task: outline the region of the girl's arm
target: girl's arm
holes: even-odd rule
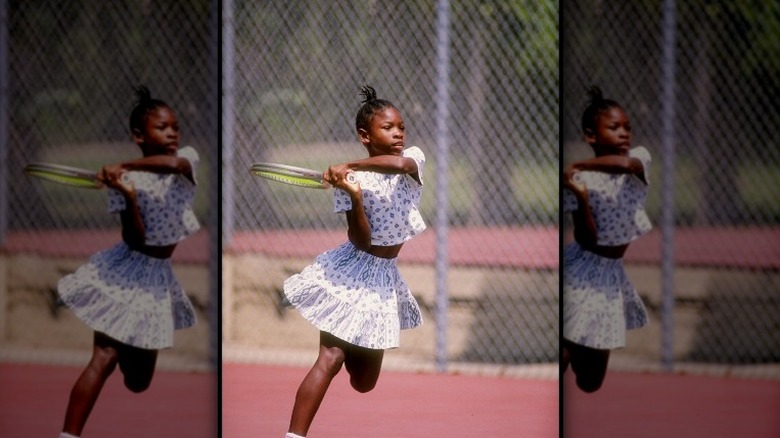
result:
[[[372,247],[371,238],[371,234],[369,222],[364,209],[361,194],[356,197],[351,196],[352,200],[352,209],[345,212],[346,216],[348,228],[348,237],[351,243],[357,248],[364,251],[368,251]]]
[[[589,203],[589,197],[587,188],[584,183],[576,181],[575,177],[578,172],[572,164],[564,170],[563,179],[564,188],[568,189],[576,196],[578,203],[578,208],[572,212],[572,217],[574,225],[574,236],[576,241],[585,249],[591,248],[597,245],[598,239],[597,229]]]
[[[346,174],[352,171],[370,171],[387,174],[409,174],[419,182],[418,167],[417,162],[413,159],[409,157],[390,155],[379,155],[330,166],[324,176],[329,174],[332,177],[344,178]]]
[[[144,171],[162,174],[181,174],[195,184],[191,162],[187,158],[170,155],[152,155],[129,161],[108,165],[104,167],[104,172],[113,172],[120,173],[124,171]]]
[[[123,240],[130,248],[135,249],[139,248],[145,245],[145,228],[137,201],[137,193],[132,183],[123,181],[121,173],[107,173],[103,172],[99,178],[106,186],[117,190],[123,195],[125,202],[125,208],[120,213]]]
[[[629,156],[611,155],[607,155],[576,162],[571,164],[574,170],[579,171],[594,171],[612,174],[633,174],[640,178],[643,182],[647,183],[644,166],[641,160],[637,158]]]
[[[137,202],[136,194],[133,189],[132,193],[122,193],[125,195],[126,207],[120,214],[122,226],[122,233],[123,241],[132,249],[136,249],[145,246],[145,229]]]
[[[342,190],[350,196],[351,204],[351,209],[346,211],[346,215],[348,230],[348,237],[351,243],[357,248],[364,251],[368,251],[371,247],[371,233],[369,221],[364,208],[362,193],[359,183],[351,183],[345,178],[339,178],[328,176],[325,180],[335,188]]]

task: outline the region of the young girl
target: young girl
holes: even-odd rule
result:
[[[142,86],[136,89],[138,100],[130,116],[132,139],[140,147],[143,158],[106,166],[99,172],[99,180],[110,189],[108,195],[108,211],[120,214],[122,229],[122,242],[111,248],[93,255],[85,265],[59,281],[58,290],[62,300],[80,319],[95,331],[92,358],[76,382],[71,392],[61,437],[79,437],[106,380],[118,365],[124,376],[124,384],[131,392],[141,392],[149,387],[154,372],[158,349],[173,346],[173,331],[195,325],[195,315],[192,305],[173,274],[170,258],[178,242],[200,228],[192,208],[195,192],[195,172],[200,157],[192,147],[179,148],[179,126],[174,112],[165,102],[152,98],[148,89]]]
[[[318,358],[298,389],[288,431],[287,438],[302,437],[306,435],[331,381],[344,364],[350,376],[351,387],[360,392],[367,392],[373,389],[378,379],[385,349],[399,347],[399,330],[415,328],[422,323],[421,311],[397,268],[396,259],[404,243],[420,233],[426,228],[418,209],[422,188],[425,157],[418,147],[405,148],[404,121],[398,109],[390,102],[377,98],[373,88],[365,86],[360,94],[365,98],[356,118],[356,128],[359,139],[368,152],[369,158],[331,166],[322,176],[334,187],[335,213],[346,213],[348,241],[337,248],[319,255],[311,266],[284,281],[284,292],[287,300],[309,321],[320,330],[320,345]],[[346,177],[353,172],[356,180],[353,184]]]
[[[622,258],[630,242],[652,229],[643,205],[648,191],[648,176],[651,157],[644,147],[631,148],[631,127],[625,111],[617,102],[604,98],[597,86],[589,89],[589,102],[582,118],[582,127],[585,141],[593,148],[595,158],[573,163],[564,170],[564,211],[572,213],[575,241],[567,245],[564,252],[563,301],[564,305],[563,336],[563,371],[571,363],[578,387],[585,392],[594,392],[600,388],[604,379],[611,349],[624,347],[626,330],[639,328],[647,323],[647,313],[641,300],[625,273]]]

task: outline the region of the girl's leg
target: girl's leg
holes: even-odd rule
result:
[[[95,332],[92,358],[72,388],[62,431],[76,436],[80,436],[93,407],[105,382],[114,370],[118,361],[118,348],[121,344],[102,333]]]
[[[363,393],[371,391],[375,386],[379,377],[380,372],[383,359],[384,350],[369,349],[352,345],[346,350],[345,367],[350,376],[350,382],[352,387],[359,392]]]
[[[579,388],[583,391],[589,393],[595,392],[602,386],[606,373],[610,354],[610,350],[594,349],[567,341],[564,341],[565,348],[568,350],[569,357],[572,369],[576,376],[576,382]]]
[[[315,415],[333,378],[340,370],[345,360],[345,350],[349,344],[325,332],[320,332],[320,348],[318,357],[312,368],[302,382],[297,392],[288,432],[302,436],[306,436]]]
[[[153,350],[143,349],[123,344],[119,351],[119,355],[118,364],[124,376],[124,385],[131,391],[135,393],[140,393],[147,389],[151,383],[155,369],[158,350]]]

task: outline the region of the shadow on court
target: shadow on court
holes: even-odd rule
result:
[[[107,382],[84,431],[84,437],[134,438],[139,437],[168,437],[213,438],[217,436],[216,377],[212,373],[157,372],[150,388],[141,394],[134,394],[124,388],[118,369]],[[79,367],[67,367],[0,363],[0,435],[7,438],[44,437],[57,437],[61,429],[70,390],[81,371]]]
[[[346,372],[342,371],[333,381],[309,433],[311,438],[392,437],[501,437],[558,438],[558,382],[551,380],[528,380],[508,378],[392,372],[383,372],[375,389],[367,394],[359,394],[350,388]],[[228,438],[283,437],[286,431],[297,387],[309,369],[264,365],[222,364],[222,436]]]

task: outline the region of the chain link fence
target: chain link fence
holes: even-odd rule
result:
[[[211,214],[207,206],[216,204],[218,152],[217,143],[217,3],[201,0],[185,2],[84,0],[76,2],[57,1],[41,2],[2,0],[3,51],[6,61],[2,66],[2,114],[4,119],[0,148],[2,152],[0,244],[2,248],[2,340],[4,352],[28,348],[40,350],[73,347],[88,353],[92,335],[67,312],[63,311],[56,301],[56,280],[85,261],[91,253],[120,241],[118,217],[107,213],[106,191],[74,189],[27,178],[21,171],[28,162],[41,161],[98,170],[102,165],[140,157],[140,151],[130,138],[129,115],[135,100],[133,88],[141,83],[149,87],[153,96],[165,100],[176,111],[181,128],[182,144],[192,144],[201,154],[196,211],[203,231],[183,243],[185,253],[174,255],[177,272],[199,311],[199,326],[177,334],[177,355],[194,364],[206,364],[216,351],[216,335],[208,346],[209,333],[218,333],[213,324],[218,283],[216,271],[209,268],[217,264],[217,216]]]
[[[313,260],[313,256],[346,240],[345,217],[332,213],[332,193],[283,186],[254,178],[247,172],[251,162],[271,161],[324,170],[330,164],[368,156],[355,135],[354,119],[360,103],[359,87],[367,83],[402,110],[407,130],[406,144],[421,146],[427,157],[422,212],[430,229],[406,245],[400,256],[401,270],[424,309],[425,326],[402,334],[401,349],[390,354],[416,364],[434,364],[437,337],[446,332],[446,360],[453,364],[519,365],[558,362],[558,2],[537,1],[452,2],[445,11],[450,22],[448,75],[442,78],[437,48],[437,2],[429,0],[407,2],[339,1],[324,4],[309,1],[257,2],[236,0],[223,2],[223,185],[222,189],[223,265],[223,358],[233,361],[259,354],[263,360],[285,361],[297,351],[316,353],[318,334],[293,311],[280,306],[281,281]],[[437,303],[435,258],[442,246],[436,238],[438,184],[442,179],[436,115],[440,104],[447,104],[449,149],[446,171],[448,216],[447,309]],[[436,101],[442,79],[448,84],[449,102]]]
[[[780,336],[777,329],[780,301],[778,290],[780,197],[775,189],[780,177],[780,115],[776,104],[780,86],[780,49],[777,43],[780,32],[780,6],[774,2],[680,1],[664,12],[663,1],[611,2],[593,0],[563,2],[562,42],[563,100],[562,128],[565,163],[593,155],[581,138],[580,121],[588,85],[595,84],[626,108],[632,121],[634,144],[647,146],[654,158],[648,207],[656,231],[634,243],[627,256],[629,273],[653,315],[651,325],[630,334],[627,350],[621,351],[615,364],[672,361],[677,368],[705,364],[722,366],[754,376],[765,376],[780,359]],[[665,18],[673,18],[676,25],[670,28],[663,25]],[[673,269],[661,270],[664,261],[672,261]]]

